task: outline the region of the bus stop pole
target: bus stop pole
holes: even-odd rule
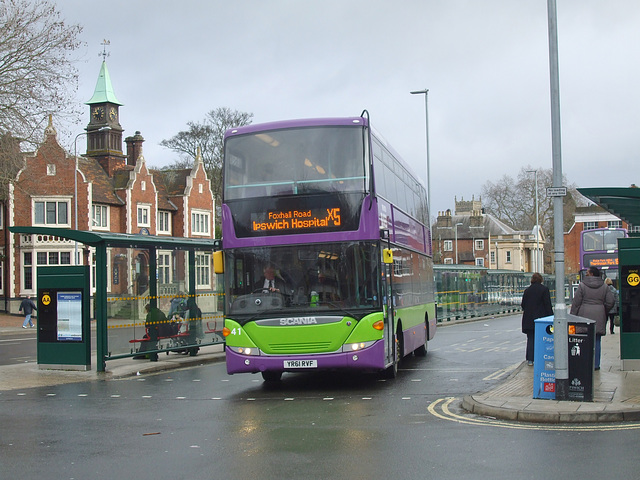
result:
[[[554,319],[554,345],[556,396],[556,400],[567,400],[569,383],[568,376],[568,343],[567,320],[564,286],[565,281],[564,260],[563,215],[563,196],[555,196],[554,201],[554,253],[556,301]],[[553,173],[553,187],[562,187],[561,129],[560,115],[557,25],[556,0],[547,0],[548,12],[548,24],[549,46],[551,113]]]

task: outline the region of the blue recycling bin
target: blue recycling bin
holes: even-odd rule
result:
[[[534,365],[533,392],[533,398],[546,399],[555,399],[555,373],[554,350],[554,338],[553,331],[554,315],[541,318],[535,320]]]

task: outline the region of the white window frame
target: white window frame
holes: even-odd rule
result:
[[[159,250],[157,253],[157,258],[156,262],[157,264],[158,284],[167,285],[172,283],[172,261],[173,255],[172,251],[168,250]]]
[[[476,257],[475,261],[475,265],[477,266],[484,267],[484,258],[480,257]]]
[[[474,247],[476,251],[483,251],[484,249],[484,240],[482,239],[476,239],[474,243]]]
[[[583,228],[584,230],[588,230],[597,229],[598,227],[598,223],[596,222],[590,221],[592,222],[584,222],[583,224]]]
[[[203,210],[192,210],[191,215],[191,231],[192,235],[197,235],[206,236],[210,235],[210,220],[211,216],[209,211]]]
[[[137,227],[150,227],[150,213],[151,209],[149,204],[137,204]]]
[[[508,250],[506,252],[505,250],[506,259],[506,263],[511,263],[512,261],[511,256],[511,252],[512,251]]]
[[[446,251],[453,251],[453,240],[444,240],[443,246],[443,250]]]
[[[171,212],[164,210],[159,210],[157,220],[157,234],[166,234],[171,235]]]
[[[195,257],[196,288],[211,288],[211,263],[212,257],[210,253],[200,252],[196,252]]]
[[[34,292],[36,287],[35,268],[34,262],[35,258],[34,251],[24,251],[22,257],[22,273],[21,277],[22,289],[23,292]],[[30,278],[31,284],[31,288],[27,288],[26,281],[28,275]],[[27,261],[27,256],[31,257],[28,263]]]
[[[618,220],[614,221],[608,221],[608,228],[622,228],[622,221]]]
[[[32,225],[37,226],[50,226],[71,228],[71,197],[34,197],[32,200]],[[47,222],[47,206],[52,203],[56,204],[55,210],[56,222]],[[66,211],[67,221],[63,223],[59,222],[60,204],[66,204]],[[40,223],[36,221],[36,214],[37,204],[43,204],[43,219]]]
[[[92,217],[92,230],[104,230],[108,231],[110,224],[110,210],[107,205],[97,204],[93,204],[91,213]],[[100,224],[97,223],[96,218],[96,211],[100,211],[99,218],[100,216]]]
[[[444,258],[444,264],[451,265],[453,264],[453,259],[451,258]]]

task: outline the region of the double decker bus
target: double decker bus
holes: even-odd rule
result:
[[[260,372],[266,381],[278,381],[283,373],[327,369],[348,369],[380,372],[394,378],[401,358],[413,352],[425,357],[428,341],[434,337],[437,323],[433,286],[434,277],[425,186],[380,136],[371,130],[367,111],[358,117],[293,120],[236,128],[226,131],[224,142],[222,226],[223,235],[226,357],[227,373]]]
[[[580,269],[581,277],[592,265],[601,270],[604,276],[610,278],[617,286],[618,272],[618,239],[623,238],[628,236],[627,230],[623,228],[599,228],[595,229],[585,230],[581,232],[580,250]]]

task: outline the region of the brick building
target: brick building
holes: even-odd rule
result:
[[[439,212],[436,223],[432,231],[434,258],[434,264],[453,264],[483,266],[487,268],[531,272],[537,269],[543,274],[544,235],[534,227],[531,231],[516,231],[491,215],[483,213],[481,200],[472,199],[471,201],[455,200],[455,213],[452,215],[450,210]],[[540,269],[536,268],[535,254],[538,250]],[[539,235],[537,243],[535,235]]]
[[[9,234],[7,226],[38,226],[133,234],[201,238],[214,238],[214,203],[211,185],[199,155],[192,169],[154,171],[149,169],[142,153],[143,136],[138,132],[124,140],[128,149],[123,153],[122,128],[119,122],[121,104],[115,97],[105,61],[103,61],[93,97],[87,102],[91,119],[83,134],[87,137],[86,155],[75,157],[61,148],[51,117],[44,133],[44,141],[35,152],[24,154],[24,165],[10,185],[0,224],[3,230],[0,241],[3,257],[0,291],[4,298],[4,310],[16,314],[22,296],[36,294],[36,266],[88,264],[95,267],[92,251],[67,240],[40,235]],[[135,277],[135,294],[143,295],[149,283],[141,272],[146,272],[149,260],[144,253],[137,254],[132,267],[123,272],[118,269],[119,256],[114,252],[107,266],[112,276],[110,288],[117,293],[131,283],[120,281],[120,275],[126,274]],[[159,251],[157,260],[159,281],[167,285],[168,292],[180,288],[172,282],[173,275],[177,277],[172,253]],[[212,275],[210,268],[203,269],[206,275]],[[202,263],[209,262],[210,258],[201,258]],[[211,278],[206,285],[214,284]]]

